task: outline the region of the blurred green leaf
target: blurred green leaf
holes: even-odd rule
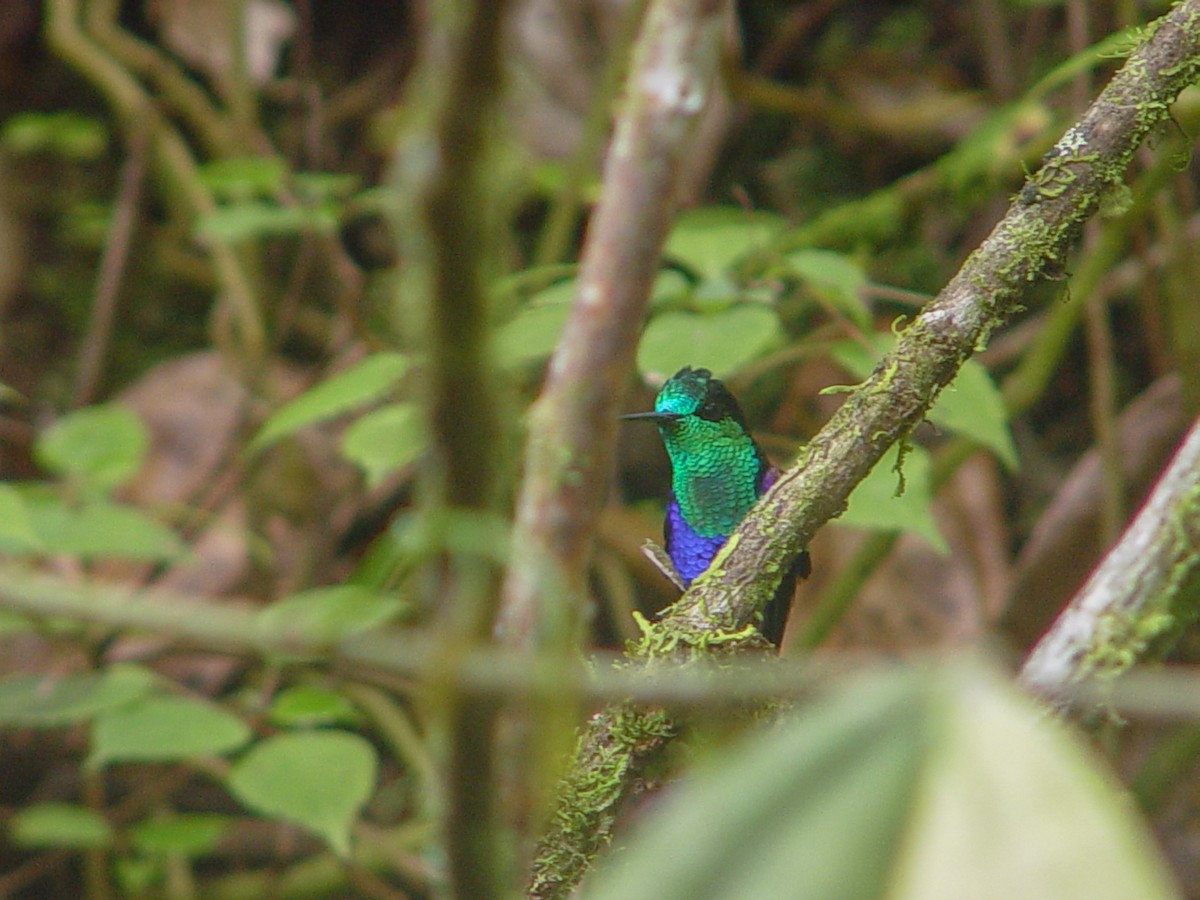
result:
[[[1016,469],[1018,461],[1002,396],[987,370],[977,362],[969,359],[964,363],[955,379],[940,393],[926,417],[937,426],[969,438],[991,451],[1010,469]],[[836,361],[860,380],[865,380],[878,362],[895,345],[895,335],[877,334],[871,338],[876,351],[870,351],[858,341],[843,341],[831,347],[831,354]]]
[[[30,520],[46,552],[75,556],[87,560],[110,557],[151,561],[169,560],[179,556],[187,549],[180,538],[168,528],[136,508],[100,500],[86,502],[77,508],[57,497],[41,496],[28,504]]]
[[[267,201],[246,200],[221,207],[200,217],[195,224],[198,238],[231,242],[257,238],[296,234],[309,231],[329,232],[337,227],[337,211],[327,206],[285,206]]]
[[[140,469],[150,440],[145,426],[132,410],[117,404],[104,404],[86,407],[63,415],[38,436],[34,446],[34,456],[40,464],[55,475],[78,479],[85,487],[99,491],[108,491],[128,481]]]
[[[783,723],[748,738],[676,788],[596,871],[589,900],[698,900],[822,898],[913,900],[1059,900],[1084,896],[1090,900],[1155,900],[1177,896],[1151,835],[1122,794],[1075,736],[985,665],[962,659],[924,671],[890,669],[852,682]]]
[[[571,278],[558,281],[532,294],[515,316],[497,330],[494,345],[497,364],[505,368],[517,368],[547,359],[556,347],[570,312],[577,288],[577,279]],[[692,295],[692,286],[682,274],[675,270],[665,269],[659,272],[653,283],[649,300],[651,306],[676,302]]]
[[[385,398],[412,366],[410,358],[400,353],[382,352],[368,356],[346,369],[322,380],[306,391],[283,405],[269,417],[250,443],[249,450],[256,451],[307,426],[333,418],[359,407]]]
[[[318,203],[331,200],[338,200],[347,198],[359,187],[360,183],[358,176],[350,173],[306,171],[296,173],[293,177],[292,182],[298,194],[307,201]]]
[[[0,728],[29,727],[61,727],[87,721],[104,712],[133,702],[151,692],[155,685],[155,676],[136,666],[112,666],[100,673],[85,673],[55,677],[43,675],[12,675],[0,680]]]
[[[680,302],[691,294],[693,285],[681,272],[674,269],[666,268],[659,271],[652,285],[649,303],[651,308]]]
[[[167,866],[165,860],[142,856],[119,856],[113,860],[112,875],[122,897],[139,897],[148,895],[157,887],[161,886],[166,877]]]
[[[192,813],[188,814],[175,814],[163,817],[144,820],[131,826],[128,832],[134,848],[144,854],[156,856],[176,855],[191,858],[201,857],[212,851],[228,829],[231,821],[229,817],[215,814]]]
[[[257,196],[274,196],[282,190],[288,170],[287,162],[280,157],[236,157],[213,160],[199,166],[198,173],[200,181],[210,190],[217,199],[244,199]]]
[[[357,734],[340,731],[315,731],[280,735],[259,742],[234,764],[228,778],[228,786],[235,797],[249,809],[263,815],[293,823],[324,839],[338,855],[344,858],[349,855],[351,826],[374,789],[377,761],[372,745]]]
[[[85,807],[62,803],[41,803],[28,806],[16,812],[9,823],[9,835],[12,843],[20,847],[65,848],[83,849],[108,846],[112,840],[112,829],[106,820],[96,812]]]
[[[935,425],[969,438],[991,451],[1009,470],[1017,470],[1019,462],[1003,399],[986,368],[973,360],[967,360],[960,369],[955,378],[939,395],[929,414],[929,418]]]
[[[305,590],[275,602],[260,611],[259,618],[263,628],[275,635],[296,635],[307,641],[334,642],[377,626],[395,617],[403,608],[403,602],[394,595],[381,593],[359,585],[336,585]]]
[[[760,355],[780,338],[781,326],[774,310],[761,304],[741,304],[714,314],[699,314],[677,311],[664,312],[652,317],[643,334],[637,356],[639,370],[651,379],[666,379],[685,365],[702,366],[710,369],[720,377],[726,377]]]
[[[340,447],[343,456],[363,471],[368,487],[373,488],[394,472],[414,462],[425,449],[427,441],[424,423],[419,408],[414,404],[405,402],[389,405],[364,415],[347,428]]]
[[[21,393],[4,382],[0,382],[0,405],[8,403],[16,403],[25,399]]]
[[[748,210],[737,207],[708,207],[685,211],[679,215],[664,247],[663,256],[679,262],[705,280],[714,279],[728,272],[731,267],[753,250],[766,246],[774,236],[782,230],[787,221],[780,216],[766,211]]]
[[[918,446],[910,446],[904,455],[902,466],[904,491],[896,495],[902,476],[895,471],[898,450],[889,450],[876,464],[870,473],[852,492],[845,512],[833,524],[837,526],[859,527],[884,531],[908,532],[922,538],[939,553],[946,554],[949,549],[935,522],[931,510],[932,497],[929,478],[930,461],[928,452]]]
[[[35,632],[39,629],[28,617],[8,610],[0,610],[0,639],[10,635]]]
[[[511,320],[497,330],[494,343],[495,357],[497,364],[505,368],[516,368],[547,358],[555,348],[571,308],[568,299],[560,302],[554,302],[526,306]]]
[[[18,154],[53,153],[73,161],[85,162],[97,159],[107,150],[108,131],[104,123],[97,119],[69,111],[51,112],[24,112],[13,115],[6,120],[0,133],[0,140],[8,150]]]
[[[862,329],[870,323],[870,313],[862,292],[867,283],[867,277],[861,266],[850,257],[828,250],[807,248],[792,252],[787,257],[788,269],[807,285],[810,290]]]
[[[134,702],[102,712],[96,717],[91,730],[91,751],[86,765],[97,769],[115,762],[166,762],[227,753],[245,744],[251,738],[251,729],[241,719],[209,703],[178,696],[146,696]]]
[[[296,685],[280,692],[273,700],[267,712],[268,719],[274,726],[282,728],[340,724],[351,725],[361,721],[362,717],[355,706],[343,695],[334,690],[311,685]]]
[[[943,668],[932,688],[937,714],[936,742],[931,745],[904,844],[895,863],[890,896],[900,900],[959,900],[969,884],[973,897],[1042,900],[1078,897],[1094,900],[1153,899],[1178,896],[1150,833],[1102,760],[1092,754],[1080,738],[992,670],[961,661]]]
[[[20,493],[10,485],[0,483],[0,551],[18,554],[43,550],[45,546],[35,531],[28,511]]]
[[[928,736],[927,701],[914,674],[897,672],[886,678],[864,679],[803,711],[802,715],[752,738],[675,789],[596,873],[595,884],[583,893],[592,900],[716,900],[812,897],[827,900],[883,897],[892,851],[901,836],[915,792]]]

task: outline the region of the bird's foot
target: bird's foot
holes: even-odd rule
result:
[[[665,550],[652,540],[647,540],[642,547],[643,553],[670,581],[678,587],[681,592],[687,588]]]

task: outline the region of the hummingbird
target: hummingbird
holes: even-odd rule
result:
[[[657,396],[654,411],[624,415],[624,419],[650,420],[657,425],[671,463],[672,481],[664,522],[664,549],[684,589],[705,570],[749,510],[780,475],[750,434],[742,410],[733,395],[708,369],[685,367],[667,380]],[[779,647],[790,610],[795,581],[810,574],[810,559],[804,551],[765,609],[760,629],[765,637]]]

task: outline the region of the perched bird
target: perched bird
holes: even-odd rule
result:
[[[728,389],[708,369],[684,367],[666,382],[656,398],[654,411],[625,415],[624,419],[644,419],[656,422],[672,465],[672,488],[667,504],[664,526],[665,551],[685,588],[702,573],[756,500],[773,484],[780,474],[750,435],[738,403]],[[807,577],[811,565],[806,551],[798,557],[791,576],[784,578],[777,593],[764,611],[761,629],[764,636],[778,647],[790,612],[795,579]]]

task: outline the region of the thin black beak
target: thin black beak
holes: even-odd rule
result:
[[[650,420],[658,422],[673,421],[680,418],[680,414],[667,412],[651,411],[627,414],[618,417],[624,420]]]

